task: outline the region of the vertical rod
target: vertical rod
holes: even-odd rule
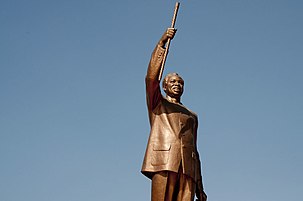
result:
[[[162,78],[162,76],[165,64],[167,58],[168,52],[170,45],[171,39],[169,38],[167,42],[166,48],[165,50],[164,57],[161,67],[159,74],[158,80],[160,81]],[[178,2],[176,2],[174,12],[173,18],[172,19],[171,28],[174,28],[175,24],[178,11],[180,3]]]

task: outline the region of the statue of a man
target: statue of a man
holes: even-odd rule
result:
[[[197,115],[185,107],[181,102],[181,97],[183,93],[184,81],[177,73],[167,74],[163,81],[162,85],[167,97],[162,97],[160,89],[160,82],[158,78],[165,50],[165,46],[169,38],[173,39],[176,32],[175,28],[168,28],[159,41],[152,54],[148,68],[146,78],[146,95],[149,118],[151,129],[141,172],[146,176],[152,180],[152,184],[151,201],[193,201],[196,194],[199,201],[206,201],[207,197],[203,189],[201,169],[201,165],[197,148],[197,136],[198,120]]]

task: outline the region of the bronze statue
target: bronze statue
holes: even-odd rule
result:
[[[185,107],[181,102],[181,97],[183,93],[184,81],[177,73],[168,74],[163,80],[162,87],[166,94],[166,97],[161,96],[159,75],[163,61],[167,41],[173,39],[176,32],[175,28],[168,28],[161,38],[154,50],[149,64],[145,81],[146,83],[146,91],[147,105],[151,129],[141,172],[146,176],[152,180],[152,184],[151,201],[193,201],[196,194],[199,201],[206,201],[207,197],[203,189],[200,159],[197,149],[197,134],[198,120],[197,115]]]

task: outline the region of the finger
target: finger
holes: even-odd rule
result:
[[[174,28],[173,28],[168,28],[167,31],[168,32],[174,33],[178,30]]]
[[[176,32],[173,30],[167,30],[166,33],[169,34],[174,34]]]

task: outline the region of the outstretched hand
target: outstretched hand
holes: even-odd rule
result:
[[[178,29],[172,28],[168,28],[164,33],[161,38],[158,44],[162,47],[165,47],[166,42],[167,44],[168,39],[173,39],[177,30]]]
[[[199,198],[195,200],[197,201],[207,201],[207,196],[204,191],[197,197]]]

